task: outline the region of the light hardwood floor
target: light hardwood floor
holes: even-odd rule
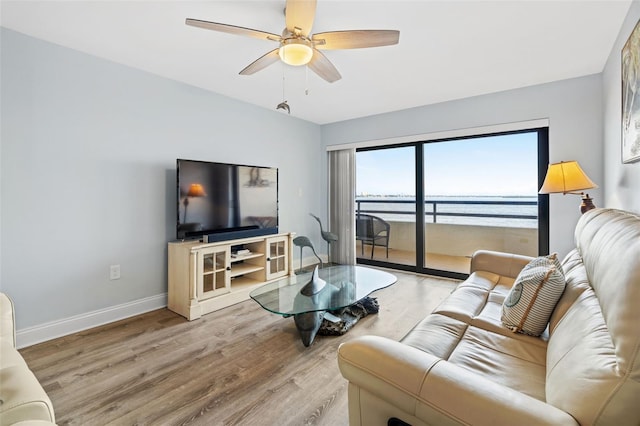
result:
[[[371,294],[379,300],[380,312],[363,319],[342,337],[318,336],[308,349],[301,342],[292,318],[284,318],[261,309],[254,301],[246,301],[190,322],[166,309],[159,310],[26,348],[20,351],[52,399],[59,425],[317,425],[346,426],[348,422],[346,380],[340,375],[336,357],[339,344],[360,335],[375,334],[398,340],[450,293],[458,282],[451,280],[390,271],[398,277],[397,284]]]

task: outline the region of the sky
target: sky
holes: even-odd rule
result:
[[[425,195],[519,195],[536,196],[538,191],[537,162],[537,132],[427,143],[424,147]],[[401,147],[387,149],[356,152],[356,195],[398,195],[415,196],[415,164],[413,147]]]

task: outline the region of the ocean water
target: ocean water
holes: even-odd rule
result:
[[[434,224],[434,208],[435,210],[435,222],[447,224],[533,228],[537,228],[537,196],[426,196],[425,201],[425,222]],[[387,196],[357,196],[356,201],[356,211],[367,212],[389,221],[400,221],[415,222],[415,197]],[[506,216],[527,216],[532,217],[527,219],[503,217]],[[495,217],[481,217],[465,216],[478,214],[487,215]],[[536,203],[532,205],[516,204],[522,202]],[[446,212],[446,216],[441,214]]]

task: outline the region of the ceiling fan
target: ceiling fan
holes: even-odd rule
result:
[[[279,47],[270,51],[247,66],[238,74],[245,75],[250,75],[265,68],[280,59],[287,64],[296,66],[306,65],[319,76],[328,82],[332,83],[340,79],[341,75],[335,67],[320,50],[349,49],[384,46],[397,44],[399,40],[399,30],[356,30],[336,31],[311,34],[311,30],[315,15],[317,0],[287,0],[285,8],[285,20],[286,26],[281,35],[238,26],[187,18],[185,23],[191,26],[238,35],[279,42]]]

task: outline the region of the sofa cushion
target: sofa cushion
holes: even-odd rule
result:
[[[468,324],[453,318],[443,315],[437,314],[433,314],[426,317],[413,328],[402,340],[403,344],[416,348],[433,355],[441,359],[448,359],[467,329]]]
[[[487,302],[480,313],[474,317],[470,324],[472,326],[520,340],[542,347],[546,347],[549,336],[547,328],[540,336],[533,336],[521,333],[515,333],[504,325],[501,320],[502,306],[506,296],[498,291],[492,291],[489,296]]]
[[[502,323],[513,331],[538,336],[545,330],[554,309],[565,288],[565,282],[564,275],[555,264],[553,257],[541,256],[531,261],[519,274],[514,284],[502,306]]]
[[[468,371],[482,376],[489,380],[519,391],[541,401],[545,401],[544,388],[545,384],[547,335],[545,330],[544,339],[520,333],[515,334],[501,323],[501,315],[502,305],[509,292],[509,287],[505,280],[513,282],[513,279],[481,271],[477,271],[461,284],[428,316],[420,322],[402,339],[402,343],[452,363]]]
[[[459,284],[459,287],[477,287],[489,291],[498,291],[507,294],[511,288],[515,280],[515,278],[508,277],[485,271],[474,271],[466,280]]]
[[[458,286],[452,293],[437,306],[433,313],[444,315],[458,320],[463,322],[468,323],[481,311],[489,295],[489,291],[482,288],[470,286]]]
[[[449,358],[449,362],[494,382],[523,393],[541,401],[545,401],[546,347],[533,344],[478,328],[470,326]]]
[[[572,249],[562,262],[566,283],[565,289],[554,310],[551,316],[549,324],[549,333],[552,334],[561,318],[565,315],[568,309],[574,304],[577,299],[585,290],[590,288],[588,277],[581,257],[576,249]]]

